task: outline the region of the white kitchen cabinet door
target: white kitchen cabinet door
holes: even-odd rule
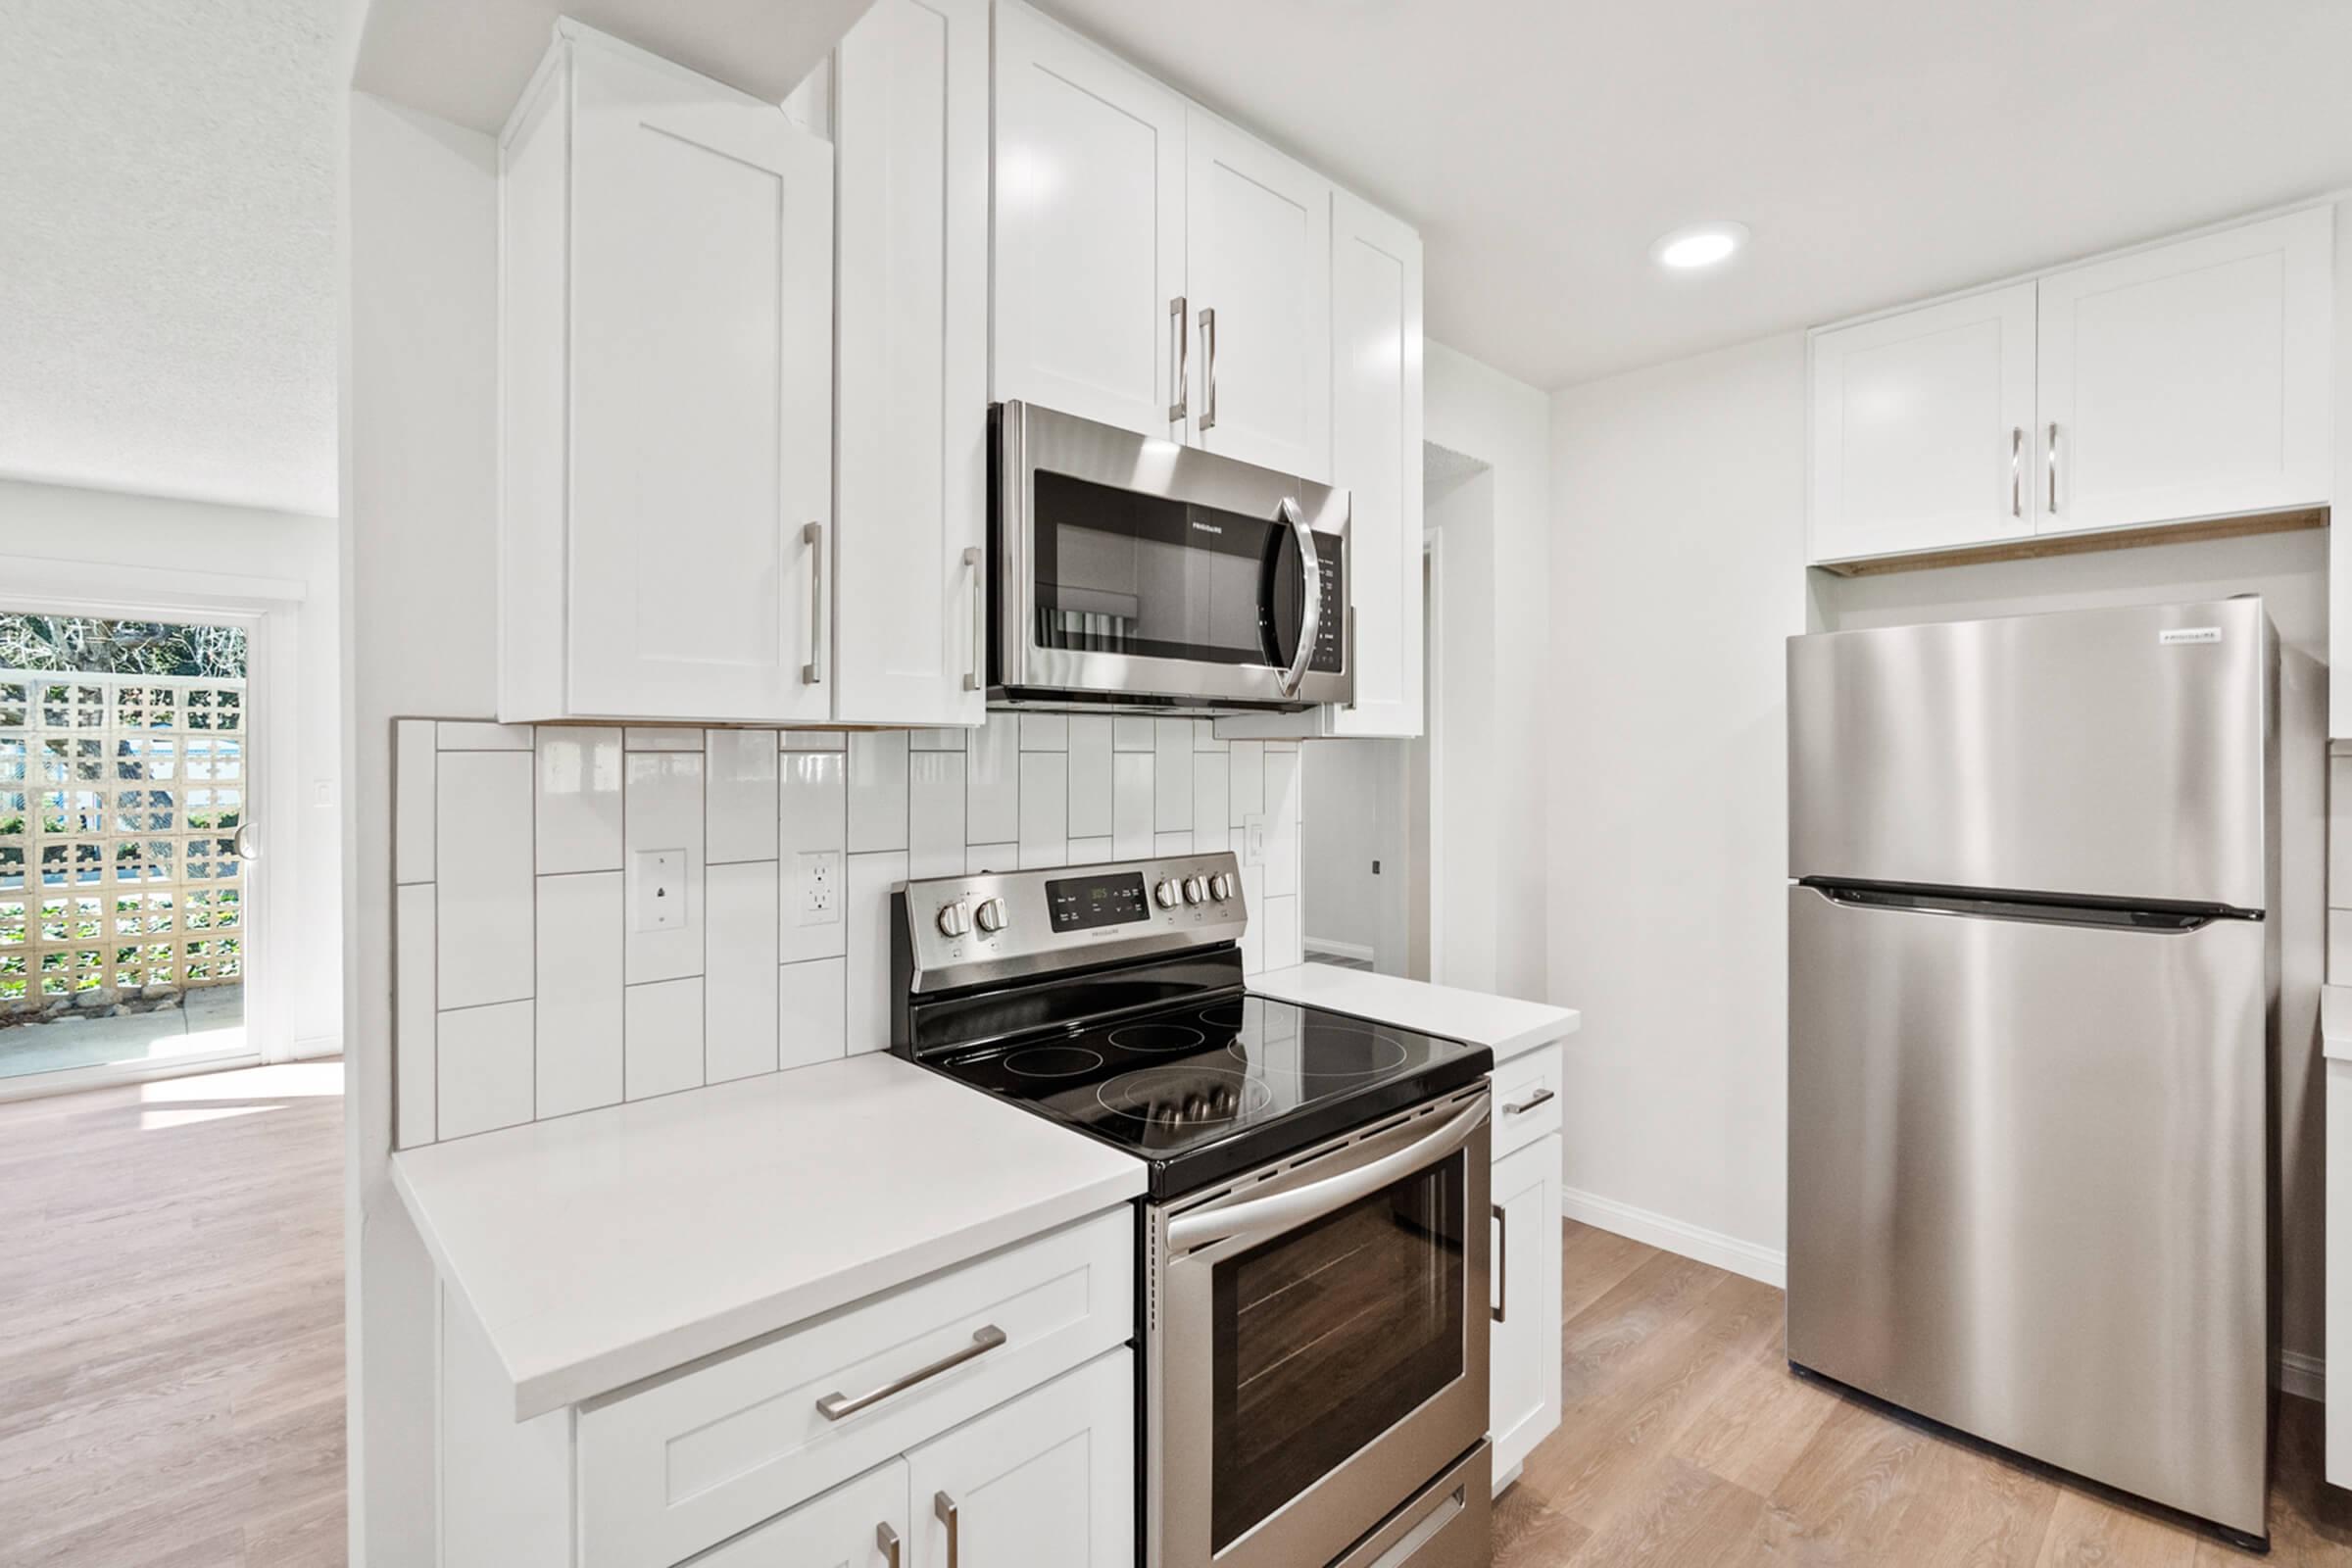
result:
[[[2034,454],[2035,333],[2035,285],[2024,283],[1816,334],[1811,341],[1811,560],[1827,562],[1974,546],[2031,535],[2034,527]]]
[[[1132,1351],[1114,1350],[913,1450],[908,1456],[915,1530],[906,1568],[1113,1568],[1133,1561],[1136,1525],[1135,1422]]]
[[[1495,1162],[1492,1182],[1493,1218],[1491,1295],[1491,1422],[1494,1474],[1498,1480],[1515,1474],[1533,1448],[1560,1424],[1562,1394],[1561,1328],[1561,1138],[1554,1133]]]
[[[834,718],[857,723],[935,726],[979,724],[985,716],[984,666],[988,362],[989,0],[879,0],[839,46],[834,103],[838,194],[838,534],[833,625],[838,686]]]
[[[2327,504],[2331,481],[2332,216],[2322,207],[2046,275],[2039,283],[2038,473],[2042,533],[2063,533]]]
[[[1348,656],[1352,669],[1353,701],[1333,713],[1336,732],[1352,736],[1415,736],[1423,725],[1423,388],[1422,246],[1415,230],[1344,191],[1334,191],[1332,235],[1333,482],[1349,490],[1351,501]]]
[[[905,1459],[894,1459],[696,1558],[696,1568],[900,1568],[909,1531],[908,1465]]]
[[[1240,460],[1328,483],[1332,470],[1332,187],[1326,179],[1196,107],[1186,121],[1186,266],[1192,328],[1191,442]]]
[[[1003,0],[996,12],[994,398],[1031,402],[1152,436],[1183,436],[1186,104],[1176,94],[1022,5]]]
[[[600,717],[785,721],[828,718],[832,694],[820,668],[828,589],[813,530],[831,517],[832,149],[794,127],[780,110],[568,22],[502,146],[501,717],[510,721]]]

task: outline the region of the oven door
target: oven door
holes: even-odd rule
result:
[[[1293,1568],[1329,1563],[1480,1443],[1488,1425],[1490,1096],[1484,1084],[1271,1165],[1193,1204],[1155,1208],[1150,1222],[1154,1313],[1147,1340],[1147,1568]]]
[[[1015,402],[995,411],[997,494],[992,515],[997,613],[991,695],[1005,703],[1050,702],[1072,695],[1151,706],[1300,708],[1348,700],[1352,690],[1346,634],[1349,494],[1224,457]]]

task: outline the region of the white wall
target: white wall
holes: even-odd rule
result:
[[[1363,949],[1381,973],[1406,974],[1408,912],[1415,883],[1405,816],[1410,743],[1396,740],[1329,739],[1303,747],[1303,823],[1300,830],[1300,906],[1309,926],[1303,934],[1310,951],[1319,943],[1346,950]]]
[[[253,956],[251,1037],[270,1056],[332,1054],[341,1042],[339,705],[336,524],[328,519],[239,507],[0,479],[0,601],[10,608],[53,605],[94,612],[134,607],[200,618],[208,612],[261,612],[262,660],[249,672],[259,691],[255,743],[264,794],[259,801],[269,906]]]
[[[1444,725],[1433,766],[1441,776],[1438,909],[1441,951],[1435,979],[1443,983],[1538,1000],[1545,998],[1544,728],[1527,720],[1554,679],[1544,665],[1550,527],[1551,465],[1544,395],[1434,341],[1426,346],[1425,431],[1427,441],[1487,464],[1492,468],[1429,505],[1424,523],[1442,538],[1440,694]]]
[[[1567,1065],[1564,1157],[1572,1213],[1581,1195],[1721,1240],[1725,1258],[1769,1274],[1785,1248],[1786,844],[1784,638],[1804,631],[2262,592],[2284,644],[2283,775],[2285,1348],[2320,1354],[2320,1085],[2315,1011],[2324,947],[2326,535],[2278,535],[1843,580],[1804,567],[1804,339],[1791,334],[1564,391],[1552,399],[1555,514],[1549,664],[1559,677],[1535,709],[1552,746],[1549,773],[1552,1000],[1585,1011]]]

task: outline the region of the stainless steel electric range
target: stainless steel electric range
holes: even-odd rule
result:
[[[1151,1166],[1141,1217],[1143,1557],[1146,1568],[1469,1568],[1489,1557],[1489,1050],[1248,994],[1239,943],[1249,918],[1236,858],[1222,853],[910,882],[898,894],[893,928],[897,1053],[1131,1152]]]

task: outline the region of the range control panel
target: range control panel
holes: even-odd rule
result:
[[[1213,853],[1047,869],[993,871],[908,882],[900,901],[904,939],[912,957],[911,991],[927,992],[1115,960],[1239,941],[1248,923],[1239,860],[1230,850]]]

